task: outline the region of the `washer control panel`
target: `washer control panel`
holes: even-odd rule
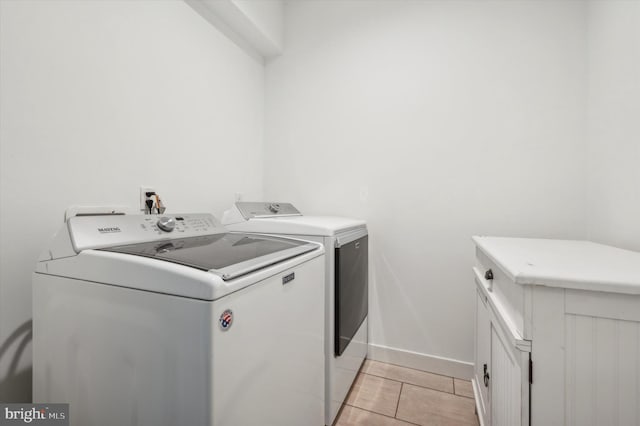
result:
[[[75,216],[68,220],[67,225],[73,247],[76,252],[87,249],[139,243],[172,238],[179,238],[205,235],[225,232],[225,230],[211,214],[186,214],[166,215],[115,215]]]
[[[140,227],[147,232],[152,232],[161,235],[168,233],[182,234],[184,233],[201,235],[204,233],[214,233],[218,225],[214,217],[210,215],[159,215],[144,215],[144,221],[140,223]]]

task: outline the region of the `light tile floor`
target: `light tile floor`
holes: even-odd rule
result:
[[[468,381],[370,360],[366,360],[350,391],[334,425],[339,426],[405,426],[409,425],[432,426],[478,426],[471,383]]]

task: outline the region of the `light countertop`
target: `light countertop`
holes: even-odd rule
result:
[[[486,255],[517,284],[534,285],[631,294],[640,294],[640,253],[588,241],[474,236],[473,240],[481,251]]]

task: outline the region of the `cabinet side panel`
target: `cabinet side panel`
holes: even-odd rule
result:
[[[619,343],[617,321],[609,319],[597,318],[595,322],[595,335],[597,344],[593,349],[596,354],[595,375],[596,412],[596,416],[595,420],[597,424],[604,424],[619,425],[619,417],[617,409],[617,402],[620,390],[619,386],[618,341]]]
[[[619,327],[618,376],[620,389],[618,403],[619,421],[620,425],[630,424],[640,426],[640,322],[619,321]]]
[[[532,288],[533,304],[532,344],[533,380],[531,388],[531,424],[537,426],[553,426],[565,424],[565,365],[562,361],[565,357],[565,338],[564,321],[565,289],[537,287]]]
[[[566,379],[567,425],[640,425],[640,369],[639,365],[640,323],[581,315],[568,314],[565,319],[567,356],[566,361]]]

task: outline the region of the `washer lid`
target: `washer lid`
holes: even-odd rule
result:
[[[148,257],[179,264],[218,274],[225,280],[229,280],[256,270],[317,249],[318,245],[313,243],[283,238],[231,233],[218,234],[150,242],[104,248],[98,250]]]

